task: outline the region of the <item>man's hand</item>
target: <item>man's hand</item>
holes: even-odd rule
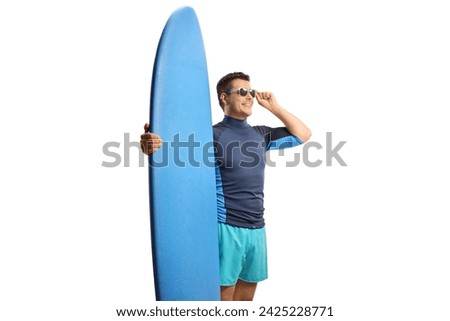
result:
[[[256,98],[259,104],[273,113],[277,113],[276,112],[280,107],[277,101],[276,100],[275,95],[271,92],[257,92],[256,94]]]
[[[161,138],[157,134],[151,133],[148,132],[149,126],[148,122],[144,126],[145,133],[141,135],[140,145],[141,143],[141,148],[144,154],[149,155],[156,151],[158,149],[162,146],[162,142]]]
[[[311,131],[302,121],[279,105],[276,99],[274,94],[270,92],[256,92],[256,99],[260,105],[268,110],[281,120],[291,134],[296,136],[303,142],[308,141],[311,135]]]

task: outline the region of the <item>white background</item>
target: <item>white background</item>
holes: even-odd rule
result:
[[[266,218],[269,242],[269,279],[259,285],[253,307],[261,305],[333,305],[335,320],[449,320],[449,210],[448,199],[449,184],[448,113],[444,113],[450,106],[450,11],[445,1],[197,1],[1,1],[0,6],[0,137],[1,141],[0,318],[6,320],[115,320],[115,308],[150,308],[154,299],[151,260],[146,167],[140,167],[138,149],[132,146],[130,167],[102,168],[102,161],[113,161],[102,153],[104,143],[118,141],[123,155],[124,133],[129,133],[132,141],[137,141],[147,120],[152,67],[159,36],[170,13],[184,4],[194,7],[201,24],[208,61],[214,124],[223,118],[213,90],[218,79],[230,71],[243,71],[251,75],[253,88],[273,91],[284,107],[300,117],[314,131],[311,139],[325,146],[325,132],[333,132],[333,145],[347,141],[339,153],[349,166],[308,166],[285,167],[285,163],[303,150],[298,146],[283,157],[274,156],[278,166],[266,170]],[[255,108],[250,124],[280,125],[279,121],[263,109]],[[311,152],[311,160],[325,159],[325,149]]]

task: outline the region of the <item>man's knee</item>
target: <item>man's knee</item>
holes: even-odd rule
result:
[[[257,283],[252,283],[239,280],[236,285],[234,292],[234,295],[233,300],[236,301],[252,301],[254,297],[257,285]]]
[[[233,301],[233,299],[235,291],[235,286],[221,286],[221,300],[224,301]]]

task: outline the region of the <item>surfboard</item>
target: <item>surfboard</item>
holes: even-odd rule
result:
[[[166,23],[159,41],[153,69],[150,105],[150,131],[159,134],[164,142],[162,147],[149,157],[150,217],[153,265],[156,299],[160,301],[201,301],[220,300],[217,210],[212,125],[209,84],[205,51],[200,27],[195,11],[190,7],[183,7],[173,12]]]

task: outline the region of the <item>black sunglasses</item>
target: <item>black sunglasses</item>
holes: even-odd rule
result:
[[[247,96],[248,92],[254,98],[256,94],[256,90],[252,89],[249,89],[241,87],[240,88],[232,89],[227,92],[227,94],[232,94],[230,93],[238,92],[240,96],[244,96],[243,97]]]

